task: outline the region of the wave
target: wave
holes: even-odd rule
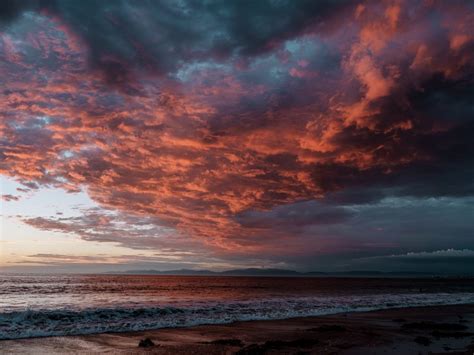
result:
[[[474,293],[431,293],[429,294],[387,294],[355,296],[326,296],[270,299],[236,302],[202,302],[190,307],[170,307],[94,308],[79,310],[58,309],[54,310],[30,310],[0,313],[0,339],[13,339],[65,335],[76,335],[109,332],[122,332],[154,329],[172,327],[182,327],[203,324],[215,324],[230,323],[236,321],[282,319],[296,317],[324,315],[345,312],[353,312],[405,307],[474,303]]]

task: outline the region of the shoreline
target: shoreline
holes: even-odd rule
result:
[[[191,348],[194,354],[269,353],[295,353],[300,351],[308,353],[374,354],[383,353],[390,354],[405,353],[472,354],[474,347],[474,304],[446,305],[396,308],[368,311],[361,311],[274,320],[259,320],[241,321],[225,324],[198,325],[189,327],[167,328],[140,331],[16,339],[0,341],[0,353],[17,354],[61,354],[67,352],[128,354],[145,351],[149,353],[164,354],[187,354]],[[148,338],[156,345],[145,348],[138,347],[139,341]]]

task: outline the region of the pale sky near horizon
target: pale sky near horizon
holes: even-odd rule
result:
[[[2,235],[0,242],[0,267],[4,270],[18,271],[25,270],[33,272],[44,267],[43,258],[34,256],[41,255],[59,255],[70,256],[73,263],[82,261],[80,259],[76,261],[72,258],[84,256],[95,257],[101,259],[105,256],[114,264],[113,258],[126,254],[143,255],[143,252],[131,251],[127,248],[120,247],[113,243],[88,242],[83,240],[77,235],[56,231],[46,231],[37,229],[22,222],[22,218],[48,217],[54,215],[67,218],[81,215],[80,209],[98,207],[84,192],[76,193],[67,193],[63,190],[51,188],[31,192],[17,201],[2,202],[2,213],[1,217]],[[17,188],[21,188],[21,185],[9,179],[1,177],[2,194],[18,195]],[[71,272],[75,270],[66,268],[65,270]],[[69,260],[57,260],[65,262]]]

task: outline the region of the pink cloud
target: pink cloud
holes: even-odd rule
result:
[[[338,181],[339,169],[355,180],[368,172],[382,174],[400,171],[410,164],[435,159],[436,152],[420,150],[413,137],[429,135],[438,117],[418,116],[408,101],[413,90],[420,90],[425,79],[440,72],[448,78],[463,77],[474,52],[466,50],[472,42],[472,25],[464,21],[463,32],[451,31],[451,17],[462,16],[447,6],[438,23],[439,32],[427,32],[426,8],[401,2],[397,5],[368,3],[357,9],[356,16],[344,14],[344,28],[320,33],[310,28],[294,41],[325,41],[340,58],[340,63],[318,63],[319,58],[293,56],[278,40],[262,56],[248,59],[248,65],[242,66],[231,59],[183,65],[183,78],[150,75],[139,71],[105,81],[89,66],[87,48],[61,20],[45,16],[33,23],[26,41],[17,44],[8,34],[2,34],[0,74],[5,97],[0,101],[2,145],[2,173],[23,182],[60,187],[73,192],[83,187],[103,207],[145,218],[154,218],[157,224],[168,226],[182,238],[226,252],[233,250],[257,253],[262,249],[262,226],[238,224],[234,216],[249,210],[263,211],[304,200],[319,199],[328,192],[345,188],[347,183]],[[121,241],[117,232],[90,234],[80,220],[79,227],[61,218],[52,220],[38,219],[25,221],[37,228],[77,233],[87,240]],[[129,233],[126,245],[153,247],[153,243],[141,245],[137,234]],[[89,218],[97,229],[111,224],[107,217]],[[291,232],[284,229],[276,238],[291,239]],[[291,242],[295,249],[304,248],[301,241]],[[120,88],[109,81],[120,81]],[[285,253],[283,246],[274,252]]]

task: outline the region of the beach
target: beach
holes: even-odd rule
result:
[[[134,332],[108,333],[74,336],[67,336],[6,340],[0,342],[0,352],[7,354],[45,354],[90,353],[127,354],[139,353],[166,354],[299,354],[309,353],[314,354],[472,354],[474,350],[474,304],[404,308],[364,312],[343,313],[316,317],[305,317],[277,320],[235,322],[230,324],[218,325],[204,325],[180,328],[171,328]],[[139,341],[149,339],[154,345],[144,343],[148,347],[139,347]]]

